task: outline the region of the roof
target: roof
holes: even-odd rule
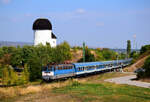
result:
[[[74,65],[78,67],[89,66],[101,65],[106,64],[118,63],[122,62],[121,63],[123,62],[130,61],[133,59],[128,59],[124,60],[115,60],[109,61],[95,62],[89,62],[77,63],[73,63]]]
[[[102,65],[102,63],[100,62],[86,62],[82,63],[73,63],[74,65],[80,67],[87,66],[91,66],[94,65],[92,66],[98,65]]]
[[[33,24],[33,30],[52,30],[52,26],[51,22],[47,19],[43,18],[40,18],[36,20],[35,21]]]
[[[57,39],[57,38],[52,31],[52,37],[53,39]]]

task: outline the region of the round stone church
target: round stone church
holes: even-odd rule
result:
[[[48,43],[52,46],[50,47],[56,47],[57,43],[56,45],[57,38],[52,31],[52,26],[51,22],[47,19],[43,18],[40,18],[34,21],[36,22],[33,23],[34,37],[34,44],[35,46],[39,44],[47,45],[45,44]]]

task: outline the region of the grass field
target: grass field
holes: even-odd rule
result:
[[[121,85],[110,83],[105,82],[102,80],[109,78],[128,75],[127,74],[121,73],[106,73],[104,74],[103,74],[91,76],[84,78],[78,78],[76,79],[59,82],[55,82],[53,83],[36,86],[32,86],[32,88],[30,89],[33,90],[34,89],[33,93],[32,91],[25,94],[18,94],[14,97],[9,98],[7,97],[1,97],[0,101],[5,102],[50,102],[150,102],[150,89],[142,88],[134,86],[125,85]],[[31,86],[29,86],[23,89],[28,89],[28,87],[31,87]],[[22,91],[21,89],[18,91]],[[39,91],[34,91],[37,90]]]

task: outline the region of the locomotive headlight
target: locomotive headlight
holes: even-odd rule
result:
[[[53,76],[54,74],[54,72],[42,72],[42,76]]]
[[[42,76],[45,76],[47,74],[44,72],[42,72]]]

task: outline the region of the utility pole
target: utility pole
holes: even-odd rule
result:
[[[83,42],[83,62],[85,62],[85,42]]]

